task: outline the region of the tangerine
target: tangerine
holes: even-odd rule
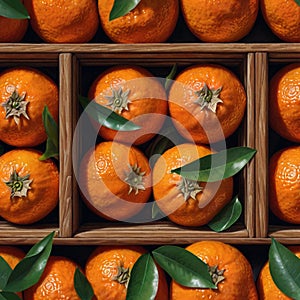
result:
[[[90,209],[97,214],[109,220],[125,220],[137,214],[144,206],[151,194],[151,182],[150,167],[147,158],[139,149],[115,142],[107,141],[99,144],[93,149],[87,152],[81,161],[79,173],[79,185],[85,202]]]
[[[300,152],[300,146],[293,146],[281,150],[275,153],[271,158],[269,164],[269,203],[271,211],[280,219],[287,222],[295,224],[300,224]]]
[[[46,299],[51,300],[66,300],[64,299],[80,300],[76,292],[74,285],[74,277],[75,271],[78,266],[74,261],[68,258],[60,256],[50,256],[48,260],[47,264],[41,277],[39,281],[35,285],[24,291],[24,300],[42,300]]]
[[[220,65],[212,65],[194,65],[182,71],[176,78],[169,92],[169,110],[175,126],[180,134],[187,139],[196,143],[205,144],[217,142],[226,138],[235,132],[243,119],[246,107],[246,95],[245,90],[242,84],[235,74],[228,69]]]
[[[107,36],[116,43],[157,43],[166,41],[170,36],[174,30],[178,19],[179,11],[179,5],[178,0],[167,0],[163,1],[157,0],[141,0],[137,6],[126,15],[110,21],[110,13],[113,7],[114,1],[112,0],[103,0],[98,2],[98,9],[102,26]]]
[[[117,131],[101,126],[99,133],[105,140],[114,140],[125,143],[141,144],[151,139],[159,130],[162,127],[167,111],[166,91],[160,82],[154,78],[152,74],[142,67],[134,66],[115,66],[105,71],[96,78],[89,90],[88,97],[94,100],[99,104],[104,106],[119,114],[123,117],[134,122],[136,124],[141,126],[141,129],[133,131]]]
[[[32,147],[40,144],[48,138],[43,124],[42,115],[45,106],[48,106],[50,112],[55,120],[58,121],[58,88],[55,82],[50,78],[38,70],[25,67],[21,67],[6,70],[0,74],[0,101],[2,102],[0,106],[0,140],[10,145],[20,147]]]
[[[8,18],[1,16],[0,17],[0,29],[1,27],[0,36],[0,43],[15,42],[20,42],[23,38],[27,30],[28,26],[28,20],[26,19],[16,19]],[[21,3],[25,2],[22,0]]]
[[[25,6],[29,13],[31,26],[38,36],[48,43],[84,43],[90,41],[97,32],[99,24],[99,20],[96,1],[92,0],[69,1],[65,0],[42,0],[44,1],[36,0],[24,0]]]
[[[270,82],[269,93],[269,122],[272,129],[284,138],[294,142],[300,142],[300,63],[294,63],[286,66],[279,70],[272,78]]]
[[[196,37],[205,42],[232,42],[240,40],[250,32],[256,20],[259,7],[259,0],[231,0],[224,2],[220,1],[202,0],[181,0],[181,8],[185,22],[190,30]]]
[[[58,170],[54,162],[49,159],[41,162],[39,158],[43,153],[32,149],[16,149],[5,153],[0,158],[0,215],[5,219],[10,222],[18,224],[30,224],[39,221],[51,212],[56,206],[58,202],[59,192],[59,175]]]
[[[130,277],[130,272],[133,266],[140,256],[146,252],[145,248],[138,246],[101,246],[96,248],[89,257],[85,267],[86,276],[93,288],[97,300],[125,300],[126,298],[127,288]],[[168,288],[165,275],[161,268],[157,267],[159,276],[158,290],[155,299],[158,300],[168,300]]]
[[[249,262],[246,258],[239,250],[232,246],[219,241],[202,241],[189,245],[186,249],[204,261],[209,267],[213,282],[217,285],[217,289],[205,289],[184,287],[173,281],[171,283],[170,296],[171,294],[170,300],[183,300],[212,299],[231,300],[235,299],[252,300],[258,300],[257,292],[254,281],[251,266]]]
[[[217,182],[204,183],[187,179],[170,171],[182,166],[212,153],[208,147],[199,145],[189,144],[181,144],[171,148],[162,154],[155,164],[153,170],[153,195],[156,202],[159,207],[169,219],[175,223],[186,226],[201,226],[206,224],[231,200],[233,191],[233,180],[231,177]]]
[[[266,263],[261,270],[258,277],[257,282],[257,288],[260,300],[291,300],[293,299],[287,296],[282,292],[279,289],[274,282],[271,275],[269,267],[269,262],[266,262]],[[288,248],[297,256],[300,258],[300,246],[289,246]]]
[[[260,0],[261,9],[264,19],[268,26],[275,35],[284,41],[289,42],[293,42],[297,43],[300,42],[300,7],[295,0],[286,0],[283,2],[279,0]]]

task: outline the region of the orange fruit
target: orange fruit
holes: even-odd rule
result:
[[[13,270],[19,262],[25,257],[25,253],[20,249],[16,247],[12,246],[0,246],[0,255],[8,264]],[[23,299],[22,294],[22,292],[18,292],[20,293],[17,293],[20,298]]]
[[[265,21],[274,34],[278,37],[284,41],[289,42],[300,42],[300,7],[295,0],[287,0],[283,1],[277,0],[261,0],[260,2],[263,15]]]
[[[242,84],[235,74],[223,66],[210,64],[212,65],[194,65],[182,71],[176,78],[169,92],[169,108],[170,114],[174,121],[174,125],[182,136],[196,143],[203,143],[205,144],[217,142],[231,135],[239,126],[243,118],[246,106],[246,95],[245,90]]]
[[[143,153],[135,147],[131,147],[115,142],[102,142],[86,153],[81,162],[79,173],[79,185],[84,199],[88,207],[97,214],[107,219],[124,220],[137,214],[144,206],[151,194],[151,182],[150,167],[147,159]]]
[[[107,69],[104,73],[100,74],[93,83],[89,90],[88,97],[94,100],[99,104],[109,108],[129,120],[142,127],[141,129],[134,131],[115,131],[102,126],[99,132],[102,137],[107,140],[116,140],[125,143],[141,144],[151,139],[159,130],[163,124],[165,118],[164,117],[167,113],[167,105],[165,89],[159,81],[154,78],[152,74],[145,69],[137,66],[118,66]]]
[[[175,223],[186,226],[201,226],[206,224],[231,200],[233,191],[233,181],[231,177],[218,182],[205,183],[189,180],[177,174],[171,173],[171,169],[175,169],[195,160],[212,153],[210,149],[204,146],[189,144],[182,144],[173,147],[162,154],[155,164],[153,170],[153,194],[157,204],[167,217]]]
[[[100,246],[93,251],[87,261],[85,267],[86,276],[93,288],[97,300],[126,300],[127,287],[130,277],[130,272],[133,266],[140,256],[146,252],[145,248],[138,246]],[[165,275],[161,268],[158,267],[159,279],[158,290],[155,299],[158,300],[168,300],[168,288]]]
[[[272,278],[269,267],[269,262],[267,262],[263,267],[260,272],[257,281],[257,288],[260,300],[287,300],[292,299],[281,292],[275,284]],[[289,246],[288,248],[297,256],[300,258],[300,246]]]
[[[300,224],[300,183],[299,179],[300,175],[300,146],[293,146],[281,150],[275,153],[271,158],[269,164],[269,203],[271,211],[280,219],[287,222],[295,224]]]
[[[250,263],[246,258],[239,250],[232,246],[218,241],[202,241],[189,245],[186,249],[204,261],[209,267],[212,274],[213,280],[217,284],[218,290],[209,289],[191,288],[182,286],[173,281],[171,282],[170,295],[171,295],[170,300],[193,300],[208,299],[212,300],[216,299],[227,300],[239,299],[248,300],[257,300],[258,298],[254,280]]]
[[[240,40],[250,32],[256,20],[259,7],[259,0],[231,0],[224,2],[220,1],[202,0],[181,0],[181,8],[184,19],[189,29],[196,37],[205,42],[232,42]]]
[[[92,0],[69,1],[65,0],[58,0],[54,1],[50,0],[46,0],[42,1],[38,0],[25,0],[24,2],[30,16],[31,26],[38,36],[48,43],[84,43],[90,41],[95,35],[99,25],[99,20],[96,1]]]
[[[284,138],[296,142],[300,142],[300,63],[294,63],[286,66],[279,70],[272,78],[270,82],[269,93],[269,121],[271,128]]]
[[[37,150],[27,149],[17,149],[4,153],[0,158],[0,216],[10,222],[18,224],[30,224],[40,220],[50,213],[56,206],[58,202],[59,190],[59,176],[58,169],[52,160],[39,161],[39,157],[43,154]]]
[[[107,36],[113,41],[119,43],[157,43],[166,41],[174,30],[177,22],[179,11],[179,7],[178,0],[167,0],[163,1],[155,0],[141,0],[137,6],[126,15],[110,21],[109,18],[114,2],[113,0],[103,0],[98,2],[98,7],[101,24]]]
[[[33,147],[45,141],[47,137],[42,120],[43,107],[48,106],[50,112],[55,120],[58,121],[58,88],[55,82],[46,75],[35,69],[24,67],[20,67],[6,70],[0,74],[0,140],[10,145],[21,147]]]
[[[0,29],[1,27],[0,36],[0,43],[11,42],[20,42],[23,38],[27,30],[28,26],[28,20],[26,19],[16,19],[8,18],[0,16]],[[23,0],[21,1],[23,4]]]
[[[45,299],[62,300],[67,299],[78,300],[80,299],[77,294],[74,287],[74,277],[75,271],[78,266],[75,262],[65,257],[59,256],[50,256],[44,271],[40,279],[37,284],[28,289],[24,291],[24,300],[40,300]]]

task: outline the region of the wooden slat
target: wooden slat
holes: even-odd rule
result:
[[[255,76],[255,98],[256,102],[255,107],[255,142],[257,151],[256,158],[255,172],[256,184],[256,237],[266,237],[268,232],[268,194],[267,190],[268,162],[268,93],[268,57],[267,53],[256,53],[255,60],[256,71]]]
[[[38,53],[38,52],[47,54],[52,53],[91,53],[119,53],[119,54],[132,52],[137,53],[150,53],[163,52],[174,53],[185,52],[186,54],[198,52],[217,53],[226,53],[241,52],[245,53],[250,52],[296,53],[300,53],[300,48],[298,43],[272,43],[274,44],[266,43],[216,43],[171,43],[149,44],[123,44],[97,43],[75,44],[49,44],[15,43],[3,43],[0,47],[0,52],[5,53]]]
[[[64,53],[59,56],[60,83],[59,106],[59,145],[60,177],[60,188],[59,197],[60,201],[59,212],[60,236],[63,237],[70,237],[72,234],[72,191],[73,187],[72,164],[72,135],[73,131],[72,124],[72,53]]]
[[[255,148],[255,137],[253,133],[255,130],[255,124],[254,120],[255,112],[255,86],[254,82],[255,74],[255,67],[254,62],[255,54],[250,52],[247,56],[247,69],[246,77],[247,97],[247,101],[246,120],[247,120],[245,137],[246,141],[246,146],[251,148]],[[255,168],[255,158],[249,163],[247,165],[244,173],[245,179],[244,183],[245,187],[245,202],[244,206],[245,220],[246,227],[249,233],[249,237],[254,237],[255,233]]]

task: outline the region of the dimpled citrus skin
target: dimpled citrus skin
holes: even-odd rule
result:
[[[75,262],[65,257],[59,256],[50,256],[42,276],[37,284],[30,288],[24,292],[24,300],[42,300],[46,299],[51,300],[80,300],[75,290],[74,285],[74,277],[75,271],[78,266]]]
[[[114,142],[102,142],[88,152],[86,154],[81,162],[79,177],[79,183],[85,202],[92,211],[103,217],[108,219],[125,220],[139,212],[144,206],[151,194],[151,182],[150,167],[147,159],[141,151],[134,147],[130,147],[120,143]],[[137,194],[134,189],[129,193],[130,188],[129,184],[125,182],[126,174],[130,170],[129,165],[134,167],[135,163],[139,167],[141,172],[145,172],[143,179],[145,190],[139,189]]]
[[[98,2],[98,7],[101,23],[104,30],[108,37],[115,42],[120,43],[157,43],[166,41],[172,33],[175,28],[177,22],[179,10],[179,5],[178,0],[167,0],[163,1],[157,0],[143,0],[131,11],[127,14],[109,22],[109,17],[114,1],[112,0],[102,0]]]
[[[287,222],[295,224],[300,224],[300,146],[295,146],[293,147],[286,148],[275,153],[271,158],[269,164],[269,200],[270,208],[275,215],[280,219]]]
[[[92,286],[97,300],[125,300],[127,291],[126,286],[112,279],[117,273],[117,267],[123,265],[123,267],[132,269],[134,264],[142,254],[146,254],[146,250],[142,247],[138,246],[100,246],[93,251],[87,261],[85,268],[85,274]],[[157,294],[155,298],[157,300],[168,300],[168,288],[165,275],[162,270],[158,266],[159,278],[159,282]]]
[[[284,138],[294,142],[300,142],[300,63],[294,63],[286,66],[279,70],[272,78],[270,82],[269,93],[269,121],[271,128]]]
[[[265,21],[274,34],[284,41],[289,42],[300,42],[300,7],[295,0],[287,0],[283,1],[279,0],[260,0],[261,10]]]
[[[185,201],[182,193],[177,186],[181,179],[181,176],[170,171],[202,157],[212,153],[210,149],[204,146],[189,144],[180,144],[166,151],[157,161],[153,170],[153,194],[157,204],[163,212],[167,215],[169,219],[175,223],[186,226],[201,226],[206,224],[232,199],[233,187],[233,182],[232,178],[225,179],[221,182],[203,183],[198,184],[205,189],[196,195],[196,200],[190,197]]]
[[[243,118],[246,107],[246,95],[245,90],[239,79],[228,69],[219,65],[194,65],[182,71],[175,79],[175,81],[170,90],[169,95],[169,109],[171,117],[175,120],[174,124],[181,135],[190,140],[196,143],[203,144],[207,144],[216,142],[228,137],[236,131]],[[216,114],[207,108],[201,109],[201,106],[195,102],[197,98],[196,92],[201,90],[205,83],[209,89],[218,89],[222,87],[219,97],[224,103],[217,103]]]
[[[218,290],[209,289],[189,288],[180,285],[173,280],[171,283],[170,296],[170,300],[232,300],[238,299],[249,300],[257,300],[258,298],[256,289],[253,277],[251,265],[242,253],[237,249],[227,244],[216,241],[202,241],[189,245],[186,249],[198,257],[210,266],[217,266],[219,270],[225,269],[223,276],[226,278],[218,284]]]
[[[40,161],[39,158],[42,154],[41,152],[31,149],[16,149],[5,153],[0,158],[0,215],[5,219],[10,222],[18,224],[30,224],[39,221],[51,212],[56,206],[58,202],[59,192],[59,175],[58,170],[55,164],[52,160]],[[31,181],[30,188],[27,192],[27,196],[11,198],[11,189],[4,183],[9,181],[11,173],[15,170],[18,174],[18,175],[23,177],[30,174],[29,178]]]
[[[283,294],[278,288],[275,284],[272,278],[269,267],[269,262],[267,262],[261,270],[258,277],[257,282],[257,288],[260,300],[291,300],[293,299]],[[300,258],[300,246],[289,246],[288,248],[298,257]]]
[[[36,33],[45,41],[51,43],[84,43],[90,41],[95,35],[99,25],[99,19],[97,11],[97,5],[95,0],[42,0],[44,1],[36,0],[25,0],[24,3],[29,13],[30,17],[31,26]]]
[[[0,29],[1,27],[0,34],[0,43],[16,42],[20,42],[23,38],[27,30],[28,26],[28,20],[26,19],[13,19],[0,16]]]
[[[205,42],[232,42],[240,40],[250,32],[256,20],[259,6],[259,0],[229,0],[225,1],[205,0],[180,0],[182,12],[186,23],[193,34],[201,40]]]
[[[26,109],[29,120],[22,115],[21,114],[19,125],[14,121],[13,117],[6,118],[5,108],[0,105],[0,140],[10,145],[21,147],[32,147],[40,144],[45,141],[47,137],[43,123],[42,114],[45,106],[47,106],[51,114],[57,123],[58,120],[58,88],[55,82],[46,75],[35,69],[23,67],[6,70],[0,74],[0,102],[4,103],[12,94],[12,92],[6,88],[13,86],[16,87],[18,94],[26,93],[25,100],[29,102],[26,107]]]
[[[116,66],[108,69],[99,75],[94,81],[88,92],[89,99],[94,99],[97,103],[111,109],[108,105],[109,101],[106,97],[112,95],[112,88],[117,90],[121,87],[124,92],[129,90],[128,99],[131,101],[128,105],[128,110],[123,109],[120,115],[127,119],[131,120],[142,128],[134,131],[116,131],[103,126],[100,129],[99,133],[105,140],[115,140],[120,142],[138,145],[150,140],[159,131],[163,124],[168,108],[165,89],[159,81],[155,79],[153,75],[144,68],[137,66]]]

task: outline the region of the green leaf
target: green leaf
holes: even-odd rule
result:
[[[269,264],[270,272],[274,282],[279,289],[287,296],[296,300],[300,300],[300,259],[292,252],[287,248],[272,238],[272,243],[269,252]]]
[[[52,232],[31,248],[27,254],[16,266],[12,272],[9,278],[6,286],[4,291],[15,292],[19,292],[24,290],[32,286],[38,282],[43,272],[46,265],[51,252],[52,248],[53,239],[55,232]]]
[[[94,293],[93,289],[91,285],[85,276],[80,270],[77,266],[74,276],[74,286],[77,294],[80,298],[82,300],[92,300],[94,295]]]
[[[165,90],[168,91],[168,89],[169,89],[172,82],[176,74],[177,70],[177,64],[174,64],[170,72],[167,76],[165,82]]]
[[[213,282],[208,269],[208,265],[196,256],[190,252],[180,247],[176,246],[161,246],[153,251],[152,253],[157,263],[178,283],[182,285],[187,287],[198,288],[208,288],[217,289]]]
[[[43,112],[42,116],[43,122],[47,136],[48,136],[46,144],[46,149],[42,156],[38,159],[42,160],[45,160],[49,158],[53,157],[57,159],[59,155],[59,132],[58,127],[47,106],[45,106]]]
[[[171,172],[176,173],[188,179],[197,181],[208,182],[213,182],[221,180],[233,176],[237,173],[244,168],[244,167],[251,159],[255,154],[256,150],[251,148],[245,147],[235,147],[225,150],[221,151],[217,153],[208,155],[183,166],[183,167],[171,170]]]
[[[114,3],[113,7],[110,13],[109,20],[111,21],[118,18],[123,16],[130,12],[132,10],[138,5],[141,0],[125,0],[127,1],[121,0],[115,0]]]
[[[158,271],[153,259],[149,253],[146,253],[141,256],[136,262],[131,270],[129,284],[127,289],[127,293],[126,300],[132,300],[141,299],[154,300],[158,289],[158,284],[159,278]]]
[[[300,6],[300,0],[294,0],[299,6]]]
[[[1,293],[0,291],[0,300],[21,300],[21,299],[17,294],[9,292],[2,291]]]
[[[0,290],[2,290],[4,289],[8,279],[12,271],[11,267],[8,264],[1,255],[0,257]]]
[[[14,19],[28,19],[30,18],[28,13],[26,9],[20,0],[0,0],[0,16],[1,16]]]
[[[155,219],[167,217],[165,215],[160,209],[155,200],[152,205],[152,219]]]
[[[238,220],[241,215],[242,211],[242,205],[238,198],[238,196],[235,196],[221,211],[221,212],[216,215],[208,224],[209,227],[213,230],[217,232],[221,232],[229,228]]]
[[[140,129],[141,127],[137,125],[107,108],[103,106],[98,104],[94,101],[90,101],[89,99],[85,97],[79,96],[79,100],[82,106],[87,114],[101,125],[114,130],[121,131],[132,131]]]

